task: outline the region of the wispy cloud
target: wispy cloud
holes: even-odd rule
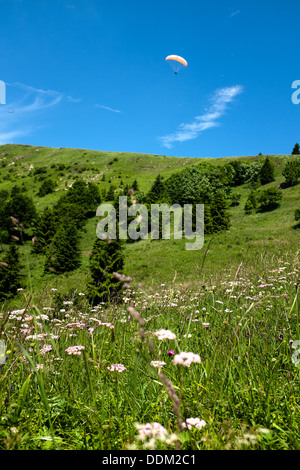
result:
[[[116,113],[120,113],[122,112],[118,109],[114,109],[110,107],[102,105],[96,104],[95,107],[103,109]]]
[[[10,101],[7,100],[7,104],[0,106],[0,144],[12,143],[14,139],[30,134],[36,129],[41,127],[40,123],[35,122],[34,118],[38,117],[40,122],[41,117],[41,113],[50,108],[54,108],[62,101],[64,94],[53,90],[46,90],[36,88],[16,82],[14,83],[6,83],[7,86],[12,88],[12,94],[15,97]]]
[[[231,18],[239,14],[240,14],[240,10],[235,10],[237,11],[232,12],[230,15]]]
[[[80,98],[73,98],[72,96],[68,95],[67,98],[67,100],[74,103],[78,103],[82,101],[82,99]]]
[[[185,142],[197,138],[200,133],[208,129],[215,127],[219,125],[218,119],[224,115],[226,111],[227,105],[233,101],[233,99],[243,91],[243,87],[240,85],[234,85],[236,86],[227,87],[216,90],[211,98],[211,104],[204,113],[195,117],[190,123],[182,123],[175,132],[158,138],[164,147],[171,148],[175,142]]]

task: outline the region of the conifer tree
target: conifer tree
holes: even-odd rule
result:
[[[32,252],[38,254],[45,253],[46,250],[55,234],[55,221],[53,213],[47,206],[41,215],[37,217],[34,223],[34,238],[33,243]]]
[[[80,241],[79,232],[75,225],[71,222],[66,225],[62,224],[56,233],[50,245],[46,251],[45,272],[50,271],[54,272],[58,274],[72,271],[80,266],[81,262],[80,257]]]
[[[139,189],[138,183],[136,179],[135,179],[132,184],[131,187],[134,191],[138,191]]]
[[[168,196],[164,181],[162,176],[158,175],[155,180],[146,198],[148,203],[151,204],[167,201],[165,200],[168,199]]]
[[[296,143],[293,149],[292,154],[293,155],[300,155],[300,147],[299,143]]]
[[[256,193],[254,190],[252,190],[249,195],[245,204],[245,205],[244,209],[246,214],[251,214],[251,212],[256,210],[258,205]]]
[[[106,200],[109,201],[114,201],[115,194],[114,193],[114,189],[115,189],[113,185],[110,185],[109,189],[106,194]]]
[[[210,209],[210,205],[206,204],[204,206],[204,235],[208,235],[213,233],[214,229],[212,217]]]
[[[9,245],[9,248],[0,264],[0,301],[8,299],[16,295],[18,290],[21,286],[21,273],[22,266],[20,261],[20,257],[19,250],[16,244],[14,242]]]
[[[230,223],[230,216],[228,210],[228,205],[224,194],[222,190],[218,190],[213,197],[210,206],[210,211],[212,222],[213,228],[213,232],[216,232],[229,229]]]
[[[89,265],[89,274],[86,287],[87,287],[87,297],[92,304],[96,304],[100,302],[110,302],[114,303],[119,301],[123,284],[122,282],[115,277],[113,273],[116,272],[120,274],[123,272],[124,262],[123,242],[117,238],[113,240],[108,239],[104,240],[97,238],[93,246],[93,250],[90,256]]]
[[[275,167],[273,162],[268,158],[267,156],[261,168],[260,175],[260,181],[262,185],[264,185],[273,182],[275,178],[274,177],[274,171]]]

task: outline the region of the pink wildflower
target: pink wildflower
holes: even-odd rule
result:
[[[174,360],[175,361],[173,361],[175,365],[180,365],[180,364],[185,366],[188,367],[193,363],[200,363],[201,361],[200,356],[191,352],[182,352],[179,354],[175,355]]]
[[[162,329],[155,332],[154,335],[158,337],[159,340],[169,339],[170,340],[176,339],[176,335],[169,330]]]
[[[203,427],[207,424],[206,421],[202,420],[201,420],[198,418],[187,418],[183,424],[182,423],[183,427],[187,427],[190,431],[194,426],[196,429],[200,429]]]
[[[106,368],[111,371],[113,371],[122,372],[127,369],[126,368],[124,365],[120,364],[113,364],[109,367]]]
[[[85,347],[83,346],[72,346],[68,347],[65,351],[70,355],[81,355],[81,350],[85,349]]]

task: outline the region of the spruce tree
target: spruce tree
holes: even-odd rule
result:
[[[274,172],[275,168],[274,164],[269,158],[267,156],[261,168],[260,175],[260,181],[262,185],[264,185],[273,182],[275,178],[274,177]]]
[[[212,217],[210,209],[210,205],[206,204],[204,206],[204,235],[208,235],[213,233],[214,229]]]
[[[113,185],[110,185],[110,186],[106,194],[106,200],[109,201],[114,201],[115,196],[114,191],[115,189]]]
[[[80,241],[79,232],[75,225],[71,222],[66,225],[62,224],[56,233],[51,243],[46,252],[45,272],[50,271],[54,272],[58,274],[72,271],[80,266],[81,262],[80,257]]]
[[[292,154],[293,155],[300,155],[300,147],[299,143],[296,143],[293,149]]]
[[[135,179],[132,184],[131,187],[134,191],[138,191],[139,189],[138,183],[136,179]]]
[[[168,196],[165,184],[162,176],[158,175],[155,180],[148,194],[147,195],[146,199],[149,204],[160,203],[167,201],[168,197]]]
[[[228,210],[228,205],[224,194],[222,190],[218,190],[213,197],[210,206],[210,211],[212,222],[213,228],[213,232],[216,232],[224,230],[228,230],[230,225],[230,216]]]
[[[19,250],[16,244],[14,242],[9,245],[9,248],[0,264],[0,301],[3,301],[12,297],[16,295],[18,290],[21,286],[21,274],[20,274],[22,267],[20,260]]]
[[[34,223],[34,228],[33,232],[34,236],[33,243],[32,252],[37,254],[41,254],[46,252],[46,250],[55,234],[55,221],[53,213],[47,206],[41,215],[37,217]]]
[[[122,241],[118,239],[112,240],[107,239],[103,240],[97,238],[93,246],[89,261],[89,274],[86,286],[87,288],[87,297],[92,304],[96,304],[100,302],[110,303],[108,302],[117,303],[120,299],[123,283],[115,277],[113,273],[116,272],[121,274],[123,272],[124,262],[124,250]]]
[[[244,209],[246,214],[251,214],[251,212],[256,210],[258,205],[256,193],[254,190],[252,190],[249,195],[245,204],[245,205]]]

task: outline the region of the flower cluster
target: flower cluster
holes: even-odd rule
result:
[[[181,425],[184,427],[189,429],[190,430],[194,428],[199,429],[207,425],[206,421],[202,420],[201,420],[198,418],[187,418],[183,424]]]
[[[200,363],[201,361],[200,356],[191,352],[181,352],[180,354],[176,354],[174,357],[174,359],[173,363],[176,365],[183,365],[187,367],[188,367],[193,363]]]
[[[106,368],[111,371],[113,371],[122,372],[127,369],[126,368],[124,365],[120,364],[111,364],[111,366]]]
[[[138,430],[138,434],[137,439],[144,443],[144,448],[151,449],[156,449],[156,441],[164,442],[168,445],[174,445],[178,440],[178,436],[175,434],[169,434],[167,430],[158,422],[143,424],[136,423],[134,424],[136,429]]]
[[[151,361],[150,364],[151,366],[159,368],[162,368],[166,363],[162,361]]]
[[[52,346],[50,345],[45,344],[41,349],[40,352],[42,355],[46,354],[46,353],[51,351],[52,350]]]
[[[154,335],[158,337],[159,340],[162,340],[167,339],[172,340],[176,339],[176,335],[169,330],[162,329],[155,332]]]
[[[70,355],[81,355],[81,350],[83,350],[86,348],[83,346],[72,346],[68,347],[65,351]]]

